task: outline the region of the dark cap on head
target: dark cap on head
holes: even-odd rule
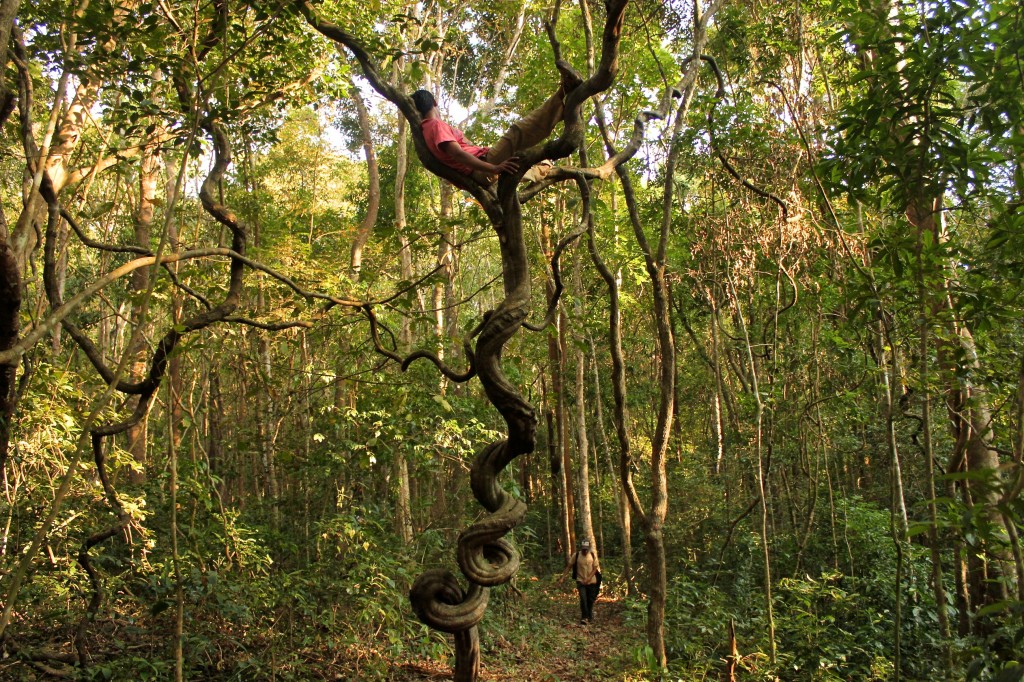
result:
[[[411,96],[416,108],[421,115],[425,115],[433,109],[436,105],[436,101],[432,93],[423,89],[421,89],[414,92]]]
[[[590,549],[591,547],[591,542],[588,540],[583,540],[580,545],[581,549]]]

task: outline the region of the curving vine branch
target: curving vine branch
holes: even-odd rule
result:
[[[714,101],[708,113],[708,127],[711,146],[719,160],[730,175],[742,185],[761,198],[770,200],[780,207],[784,222],[788,222],[788,207],[785,201],[770,191],[759,187],[746,178],[742,177],[719,146],[716,138],[714,122],[714,115],[718,105],[724,98],[726,92],[724,76],[716,60],[708,55],[701,54],[699,58],[710,66],[716,79],[717,87]]]
[[[89,552],[95,546],[126,528],[130,520],[105,472],[103,440],[124,432],[141,422],[148,413],[152,400],[166,372],[170,356],[183,336],[227,319],[237,308],[241,297],[245,267],[244,256],[248,231],[231,209],[216,200],[216,191],[231,161],[231,148],[226,132],[217,122],[207,121],[204,126],[214,140],[214,163],[200,189],[200,199],[206,211],[229,230],[232,236],[231,251],[239,256],[231,258],[227,291],[219,304],[197,313],[169,329],[160,340],[149,361],[149,368],[145,378],[138,382],[118,382],[117,389],[124,393],[140,396],[135,408],[125,420],[94,427],[91,431],[94,460],[109,503],[118,516],[114,524],[87,537],[80,548],[78,561],[89,577],[93,590],[86,612],[77,629],[75,641],[81,667],[87,666],[88,660],[85,637],[88,624],[93,620],[103,598],[102,580],[91,564]],[[64,304],[55,277],[57,230],[63,214],[58,197],[46,178],[40,190],[48,205],[48,218],[44,250],[44,286],[51,308],[57,310]],[[90,348],[94,353],[86,352],[99,372],[109,383],[115,379],[116,373],[104,363],[89,339],[67,316],[60,323],[83,349]]]
[[[605,0],[606,15],[600,64],[591,76],[566,94],[562,135],[522,152],[519,173],[502,175],[495,187],[484,187],[438,162],[426,149],[420,128],[421,120],[409,97],[385,80],[373,56],[352,33],[318,16],[308,0],[296,0],[297,9],[312,27],[327,38],[346,47],[355,57],[373,88],[394,104],[411,125],[415,149],[425,168],[470,193],[480,203],[499,239],[505,299],[486,315],[469,339],[476,339],[467,373],[455,373],[429,352],[421,351],[405,358],[383,345],[373,308],[365,307],[378,353],[406,367],[417,358],[428,358],[450,379],[467,381],[476,372],[487,397],[506,422],[508,437],[486,445],[475,458],[470,479],[474,497],[488,513],[460,533],[456,555],[459,568],[469,585],[464,588],[455,574],[447,569],[431,569],[416,578],[409,595],[414,614],[430,627],[455,635],[455,681],[474,682],[479,675],[480,659],[478,624],[485,613],[489,589],[509,582],[519,568],[520,553],[506,537],[525,517],[526,505],[499,486],[498,477],[515,458],[534,451],[537,425],[536,411],[502,371],[501,356],[506,344],[525,324],[531,305],[531,280],[518,185],[527,169],[541,160],[565,158],[581,147],[584,135],[583,102],[611,87],[618,70],[619,45],[627,0]],[[557,71],[572,73],[572,67],[561,58],[560,46],[550,30]]]
[[[464,350],[469,361],[469,368],[464,372],[456,372],[443,363],[437,355],[427,350],[418,350],[405,357],[400,355],[383,344],[380,335],[381,324],[374,311],[372,305],[368,304],[362,307],[362,311],[370,323],[371,336],[376,352],[394,361],[400,365],[403,371],[407,370],[413,361],[422,358],[430,360],[446,378],[457,383],[465,383],[475,376],[474,357],[471,341],[478,331],[479,327],[464,341]],[[393,345],[395,345],[394,334],[385,327]]]

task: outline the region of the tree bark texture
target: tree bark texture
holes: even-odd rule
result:
[[[406,227],[405,188],[407,169],[407,142],[408,128],[404,118],[399,117],[398,126],[395,191],[395,209],[396,231],[400,236],[401,250],[401,267],[402,277],[408,281],[412,279],[412,261],[405,235]],[[411,505],[412,495],[408,463],[404,452],[400,448],[395,454],[396,479],[398,484],[396,499],[396,523],[398,532],[406,544],[411,543],[413,538],[413,527]],[[408,316],[404,317],[400,333],[400,343],[403,353],[408,353],[412,342]],[[369,137],[368,117],[363,132],[365,136],[368,164],[373,152],[372,141]],[[356,260],[357,244],[353,244],[353,276],[358,276],[359,271]],[[360,121],[366,115],[365,106],[361,105]],[[374,157],[372,173],[376,173],[376,162]],[[362,244],[358,250],[361,257]],[[377,190],[379,202],[379,186]],[[361,98],[356,101],[362,102]]]
[[[978,371],[981,365],[973,335],[965,322],[959,319],[947,293],[952,284],[948,275],[942,274],[940,301],[933,308],[948,308],[946,318],[952,321],[947,337],[956,341],[939,343],[937,351],[939,368],[947,385],[947,406],[951,429],[956,441],[956,451],[948,470],[954,472],[963,471],[993,474],[993,481],[987,482],[966,480],[960,483],[960,492],[967,505],[981,504],[993,527],[1006,534],[1006,524],[998,509],[1000,460],[997,451],[991,447],[993,436],[990,399],[983,387],[962,379],[964,367],[957,364],[960,357],[968,370]],[[1007,596],[1005,577],[1014,580],[1016,575],[1008,555],[982,539],[983,552],[967,552],[971,608],[975,609],[1004,600]],[[917,242],[922,242],[926,233],[933,244],[941,244],[948,240],[941,220],[942,198],[919,197],[906,207],[906,216],[917,232]],[[986,619],[975,619],[975,628],[984,629]],[[944,270],[955,272],[956,265],[950,264]]]

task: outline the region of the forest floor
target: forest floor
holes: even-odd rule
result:
[[[488,612],[480,627],[482,659],[480,682],[642,682],[648,679],[635,655],[646,644],[644,630],[628,620],[628,601],[609,584],[594,608],[595,623],[580,625],[578,600],[574,582],[522,576],[519,589],[504,587],[492,591]],[[233,625],[218,618],[206,621],[197,609],[188,623],[190,642],[185,653],[188,661],[186,679],[215,682],[434,682],[451,679],[454,660],[449,647],[437,646],[433,658],[395,655],[394,640],[378,630],[377,637],[342,644],[330,629],[296,621],[293,631],[287,614],[279,616],[277,632],[245,633],[245,625]],[[43,641],[20,641],[26,648],[15,656],[0,655],[0,681],[37,682],[59,679],[123,682],[172,679],[173,659],[168,659],[168,637],[154,633],[170,633],[172,608],[154,616],[141,612],[132,618],[100,618],[94,625],[90,642],[95,658],[86,672],[68,664],[76,658],[70,646],[70,625],[40,628],[59,632],[60,636]],[[132,621],[147,625],[130,633]],[[439,644],[439,633],[430,637]]]
[[[500,634],[491,641],[485,628],[481,633],[482,653],[481,682],[561,682],[603,680],[641,680],[632,672],[640,666],[633,660],[633,652],[644,643],[644,633],[627,625],[624,618],[625,600],[614,594],[601,593],[594,610],[594,623],[587,625],[580,625],[577,593],[571,579],[562,584],[555,582],[527,591],[521,601],[508,632],[516,632],[512,637]],[[451,679],[450,663],[416,662],[397,666],[393,680],[404,682]]]

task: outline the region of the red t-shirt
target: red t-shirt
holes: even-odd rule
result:
[[[466,175],[471,173],[472,169],[458,162],[441,148],[439,144],[450,141],[455,142],[466,152],[478,158],[483,158],[490,148],[475,146],[469,143],[462,132],[439,119],[434,118],[423,121],[422,130],[426,144],[431,153],[443,163]]]

